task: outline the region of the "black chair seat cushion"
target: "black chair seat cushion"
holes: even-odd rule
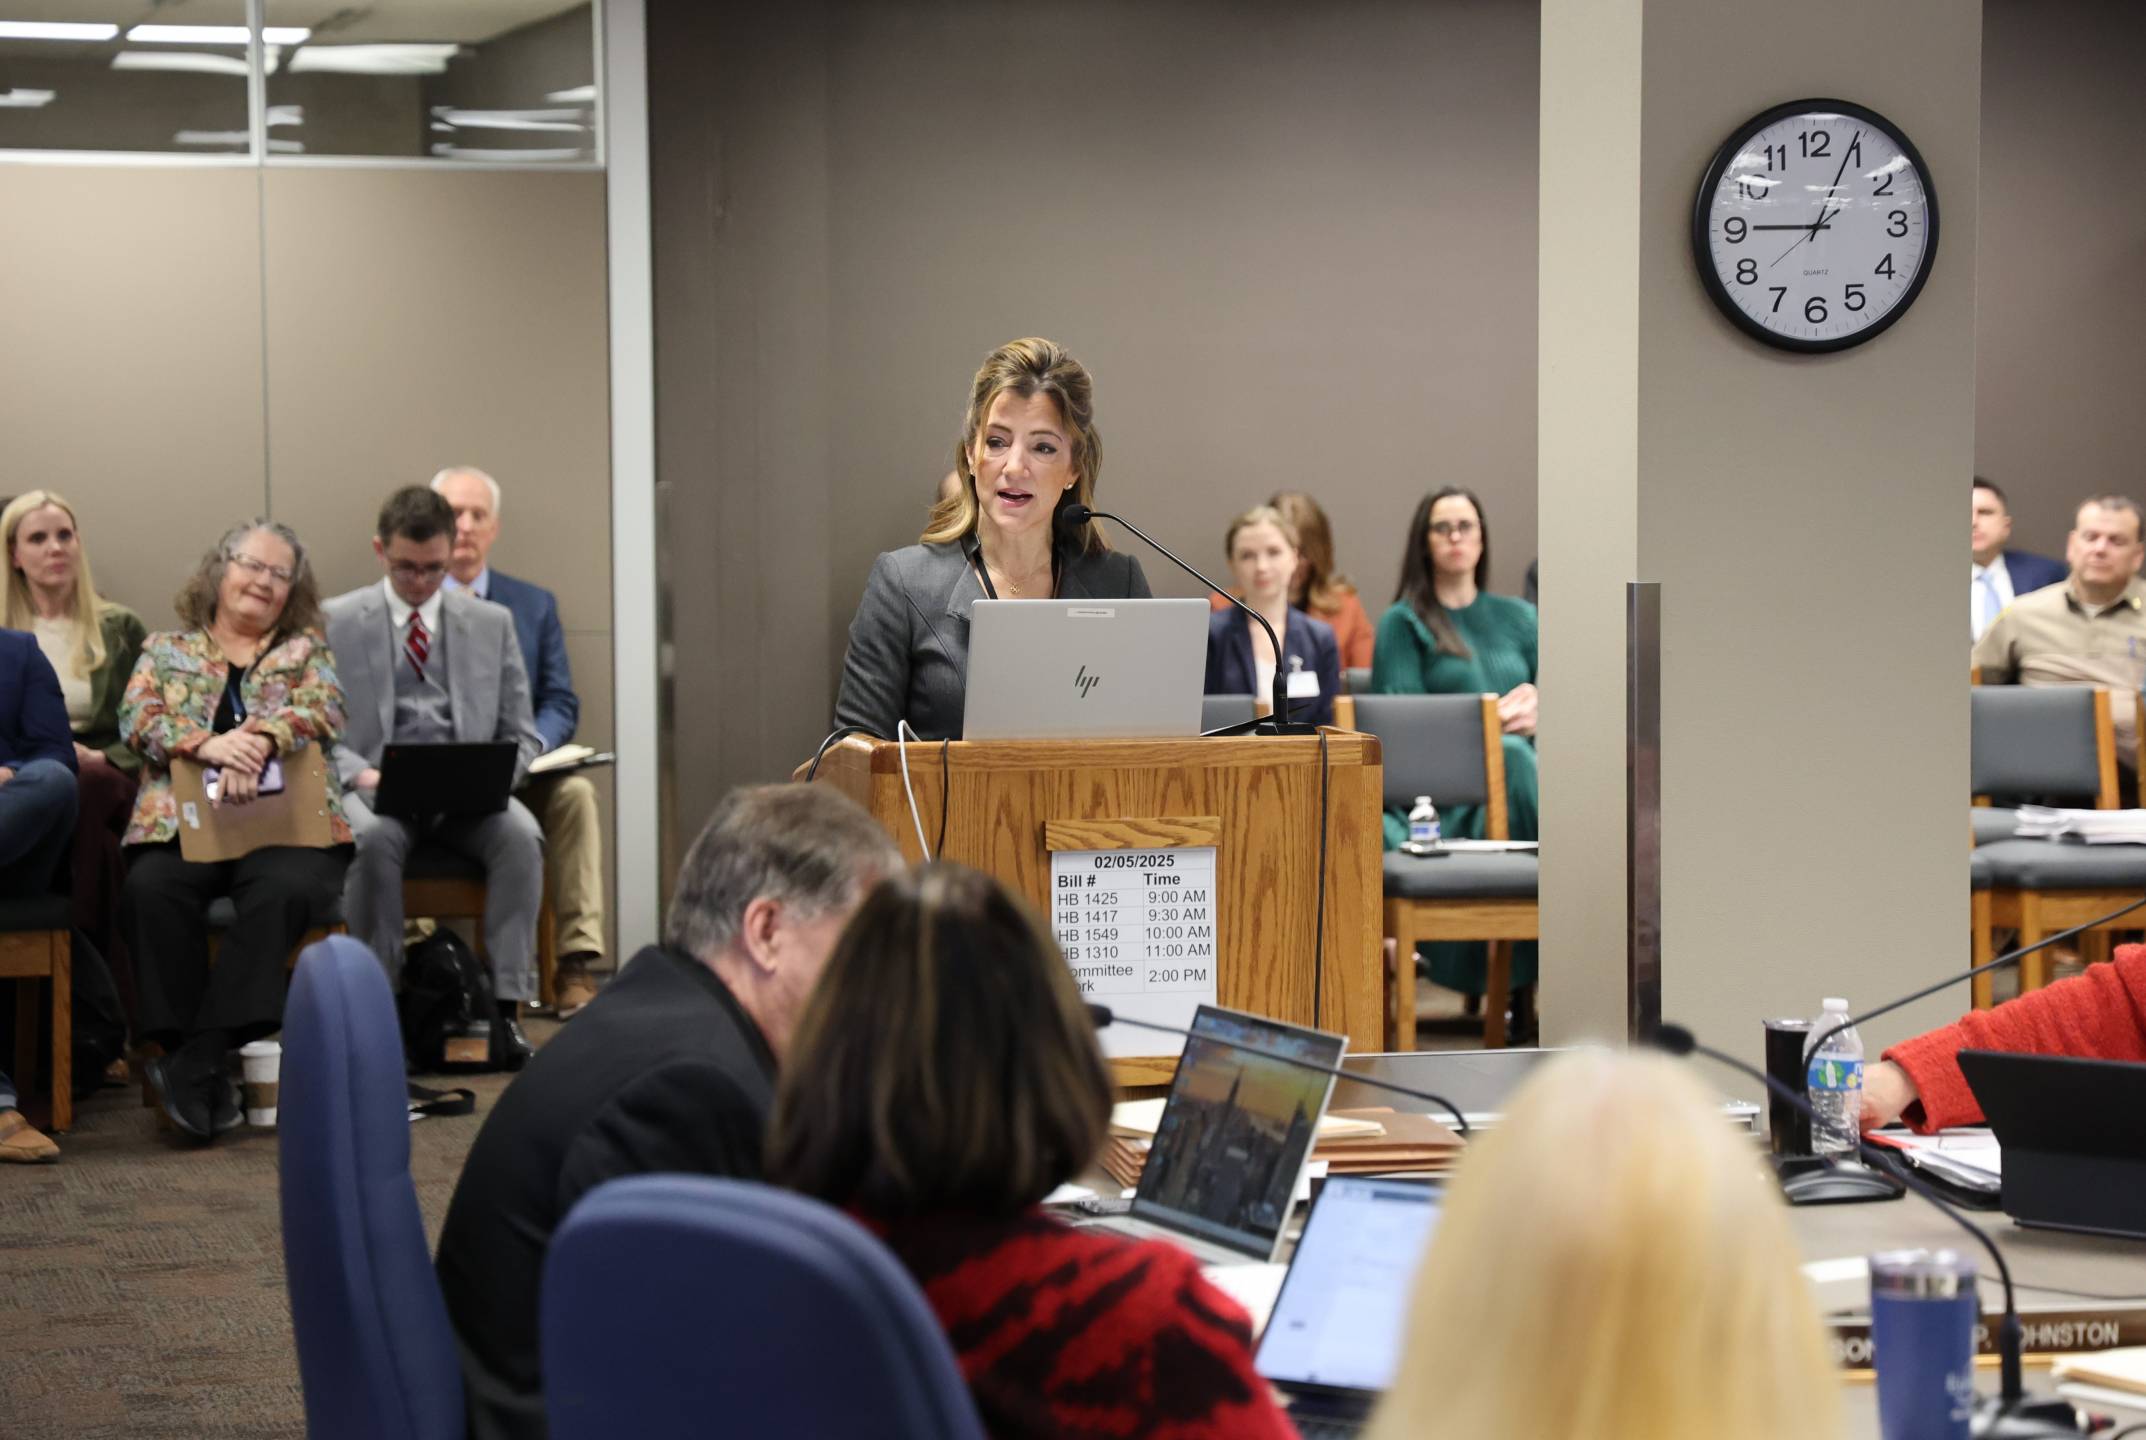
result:
[[[1979,850],[1970,852],[1971,891],[1986,891],[1993,888],[1993,867],[1985,856]]]
[[[433,843],[420,842],[409,855],[404,868],[405,877],[415,879],[456,879],[483,882],[487,875],[481,862]]]
[[[1393,850],[1384,855],[1384,889],[1386,896],[1415,899],[1532,899],[1537,896],[1539,865],[1536,852],[1449,853],[1441,858],[1424,858]]]
[[[72,902],[66,895],[0,899],[0,933],[28,933],[72,930]]]
[[[1989,866],[1993,884],[1998,888],[2040,890],[2089,889],[2146,889],[2146,846],[2129,844],[2093,845],[2038,839],[2010,839],[1979,847],[1972,853]]]
[[[206,915],[206,928],[213,932],[227,931],[236,919],[235,906],[229,896],[220,896],[210,902]],[[344,923],[341,905],[342,894],[338,893],[327,899],[326,903],[315,908],[311,921],[313,928],[326,928]]]
[[[2004,807],[1970,806],[1973,841],[1979,846],[2013,838],[2018,826],[2018,811]]]

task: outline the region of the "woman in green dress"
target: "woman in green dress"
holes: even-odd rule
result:
[[[1433,493],[1418,506],[1409,525],[1396,598],[1377,624],[1370,691],[1388,694],[1496,694],[1502,723],[1509,839],[1538,839],[1538,776],[1535,748],[1538,633],[1536,608],[1525,601],[1485,592],[1490,552],[1486,521],[1475,494],[1450,485]],[[1423,946],[1433,982],[1474,997],[1486,987],[1487,945],[1443,942]],[[1483,839],[1487,818],[1483,806],[1438,804],[1444,835]],[[1538,945],[1526,941],[1513,946],[1512,977],[1516,992],[1535,983]],[[1391,808],[1384,817],[1385,848],[1394,849],[1407,837],[1406,811]]]

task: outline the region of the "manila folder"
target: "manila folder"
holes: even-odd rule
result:
[[[333,843],[323,747],[311,743],[280,758],[285,780],[284,790],[241,805],[211,806],[203,789],[203,765],[189,758],[174,757],[172,773],[182,857],[192,863],[212,863],[238,858],[261,848],[272,846],[327,847]]]

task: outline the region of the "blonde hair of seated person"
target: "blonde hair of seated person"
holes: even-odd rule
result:
[[[1830,1440],[1838,1435],[1837,1378],[1784,1208],[1748,1138],[1735,1133],[1688,1066],[1663,1056],[1585,1051],[1549,1059],[1517,1094],[1502,1125],[1470,1148],[1454,1180],[1418,1278],[1395,1380],[1369,1431],[1373,1440],[1412,1440],[1432,1434],[1485,1440]]]

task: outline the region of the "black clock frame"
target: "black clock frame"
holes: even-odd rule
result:
[[[1837,99],[1815,98],[1782,103],[1758,113],[1731,132],[1704,172],[1694,201],[1691,230],[1692,255],[1703,286],[1718,308],[1745,333],[1770,346],[1798,353],[1829,353],[1851,348],[1876,338],[1901,318],[1918,298],[1934,266],[1939,237],[1939,208],[1933,179],[1921,155],[1904,131],[1887,117],[1865,106]],[[1884,317],[1852,334],[1815,341],[1776,333],[1753,319],[1738,306],[1713,269],[1710,244],[1710,219],[1714,192],[1747,139],[1781,119],[1812,113],[1831,113],[1852,117],[1879,127],[1898,140],[1903,153],[1917,171],[1922,186],[1926,213],[1926,241],[1920,268],[1908,288]]]

